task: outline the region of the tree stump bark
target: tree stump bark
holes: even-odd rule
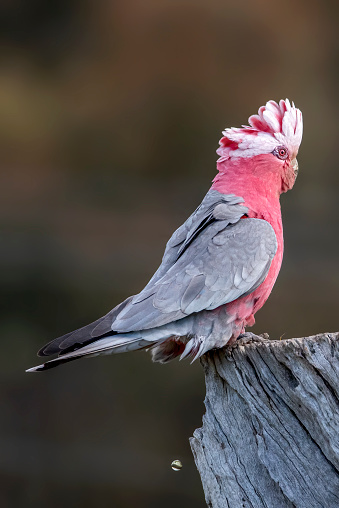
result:
[[[203,418],[203,426],[195,431],[190,441],[196,464],[201,477],[207,505],[214,508],[339,508],[339,336],[339,332],[286,340],[267,340],[249,333],[234,347],[210,352],[202,358],[206,379],[206,412]]]

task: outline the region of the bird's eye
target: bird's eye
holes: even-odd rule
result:
[[[274,149],[273,154],[278,157],[278,158],[283,160],[287,159],[288,155],[288,151],[286,147],[282,146],[281,146]]]

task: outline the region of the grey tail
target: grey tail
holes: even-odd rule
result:
[[[40,365],[26,370],[26,372],[35,372],[47,370],[58,366],[65,363],[85,357],[95,356],[101,354],[119,353],[146,348],[150,346],[149,342],[139,337],[129,337],[127,333],[126,335],[112,335],[98,340],[67,353],[60,353],[58,357],[50,360]]]
[[[70,362],[78,359],[82,357],[79,357],[81,356],[74,358],[57,358],[53,360],[48,361],[38,366],[27,369],[25,372],[35,372],[48,370],[52,368],[56,367],[64,363]]]
[[[115,333],[112,329],[112,324],[119,313],[125,307],[132,297],[130,297],[117,306],[106,315],[87,325],[53,340],[40,349],[38,353],[39,356],[48,356],[56,354],[60,354],[60,355],[74,351],[81,348],[106,336],[110,336]]]

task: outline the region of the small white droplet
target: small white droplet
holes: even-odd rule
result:
[[[180,471],[182,468],[182,464],[180,460],[177,459],[175,460],[171,463],[171,466],[172,470],[176,471]]]

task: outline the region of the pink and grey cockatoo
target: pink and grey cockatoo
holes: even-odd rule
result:
[[[28,371],[41,371],[86,356],[124,352],[141,349],[150,349],[154,361],[166,362],[179,356],[197,358],[213,348],[220,348],[235,341],[244,331],[246,326],[251,326],[255,323],[254,315],[263,305],[270,294],[279,272],[283,255],[283,232],[279,196],[293,187],[298,171],[297,156],[303,128],[301,111],[287,100],[270,101],[249,119],[249,126],[225,129],[217,152],[220,157],[217,162],[218,173],[201,204],[182,226],[174,232],[167,244],[161,265],[146,286],[139,294],[129,297],[103,317],[88,325],[54,340],[40,350],[39,356],[59,355],[58,357]]]

